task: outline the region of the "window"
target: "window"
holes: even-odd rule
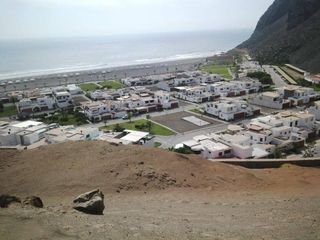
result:
[[[225,154],[231,154],[231,150],[227,150],[226,149]]]
[[[219,152],[219,157],[222,157],[223,156],[223,152]]]
[[[260,142],[263,142],[263,138],[260,138]]]

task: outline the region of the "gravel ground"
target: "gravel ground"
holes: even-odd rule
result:
[[[213,119],[205,117],[202,117],[191,113],[185,112],[180,112],[178,113],[170,114],[152,118],[152,120],[156,122],[168,127],[173,130],[180,133],[192,131],[210,127],[211,126],[219,125],[222,123],[221,122],[213,120]],[[210,123],[210,125],[208,125],[201,127],[198,126],[189,122],[182,120],[182,118],[187,117],[194,116],[200,119]]]

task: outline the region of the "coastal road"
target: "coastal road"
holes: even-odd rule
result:
[[[283,81],[283,78],[271,67],[273,66],[267,65],[263,65],[263,69],[267,72],[266,73],[270,74],[273,81],[277,88],[278,87],[284,87],[288,85],[284,79]]]

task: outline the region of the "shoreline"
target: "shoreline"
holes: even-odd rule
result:
[[[142,64],[113,67],[88,69],[89,70],[69,71],[64,71],[56,73],[27,76],[16,77],[4,79],[0,79],[0,93],[15,91],[27,90],[37,88],[55,87],[58,86],[72,84],[79,84],[89,82],[97,82],[106,80],[119,79],[130,77],[141,77],[153,75],[168,74],[182,71],[195,70],[199,65],[205,63],[209,57],[201,57],[199,58],[194,58],[177,60]]]

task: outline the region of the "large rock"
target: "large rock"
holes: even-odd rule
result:
[[[73,208],[77,210],[88,214],[101,215],[102,215],[105,208],[104,201],[104,196],[102,192],[98,189],[79,195],[73,202]]]
[[[7,195],[1,195],[0,198],[0,207],[3,208],[7,208],[10,204],[15,203],[21,203],[21,201],[18,197]]]
[[[26,198],[25,198],[23,202],[23,205],[26,205],[38,208],[43,208],[43,204],[42,200],[38,197],[34,196],[30,196]]]

